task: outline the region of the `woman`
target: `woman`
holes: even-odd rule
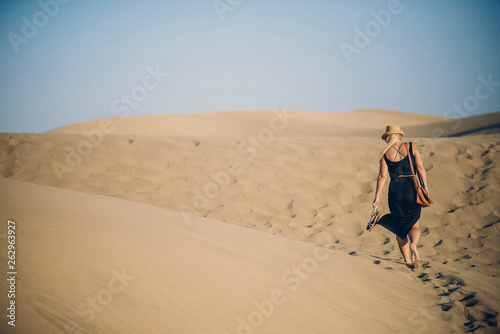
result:
[[[419,223],[421,207],[416,204],[416,191],[413,179],[407,176],[412,175],[409,159],[412,159],[415,172],[419,173],[425,191],[429,192],[427,186],[426,172],[419,152],[416,146],[409,142],[409,153],[406,146],[402,141],[404,133],[399,126],[387,126],[386,131],[381,138],[386,141],[387,145],[382,151],[380,157],[380,168],[377,183],[375,197],[373,203],[373,207],[378,207],[382,190],[389,172],[391,179],[389,187],[389,207],[391,213],[383,216],[378,223],[383,226],[396,235],[398,245],[403,256],[404,260],[407,264],[412,264],[415,268],[419,267],[420,261],[417,246],[421,233],[419,227]]]

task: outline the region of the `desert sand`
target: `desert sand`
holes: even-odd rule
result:
[[[105,119],[71,125],[42,134],[0,133],[0,218],[2,222],[0,265],[8,279],[8,220],[16,223],[15,327],[8,324],[10,282],[2,279],[0,300],[4,313],[0,328],[1,333],[417,333],[499,333],[498,318],[500,307],[500,170],[500,113],[459,120],[382,110],[362,110],[344,113],[318,113],[271,110],[181,115],[147,115]],[[422,211],[419,254],[424,264],[419,269],[410,268],[403,263],[394,236],[380,225],[366,232],[378,171],[378,154],[385,144],[380,138],[387,124],[399,124],[406,133],[405,140],[417,143],[427,169],[430,194],[435,203]],[[382,196],[381,210],[387,214],[387,183]]]

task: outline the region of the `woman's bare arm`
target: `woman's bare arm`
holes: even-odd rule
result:
[[[376,190],[375,198],[372,205],[374,208],[378,206],[380,198],[380,195],[382,191],[384,185],[387,179],[388,171],[388,167],[386,162],[385,159],[381,159],[380,163],[379,174],[378,174]]]

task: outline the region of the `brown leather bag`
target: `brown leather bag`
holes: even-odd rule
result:
[[[419,178],[416,174],[414,170],[412,162],[411,155],[409,157],[410,165],[412,172],[412,177],[414,181],[415,187],[417,191],[416,199],[416,203],[421,207],[429,207],[433,202],[430,198],[427,193],[423,188],[421,184],[421,182]],[[405,142],[405,144],[408,154],[410,154],[409,144]]]

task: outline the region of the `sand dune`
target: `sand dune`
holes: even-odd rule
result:
[[[409,130],[414,137],[440,137],[472,132],[493,126],[500,127],[500,113],[489,114],[461,119],[432,116],[393,111],[369,109],[340,113],[331,113],[291,111],[284,109],[257,111],[222,112],[194,114],[142,115],[137,116],[121,117],[90,121],[67,126],[50,131],[49,133],[68,134],[79,134],[99,130],[106,134],[121,135],[178,136],[240,136],[246,136],[255,135],[264,128],[269,128],[281,136],[290,137],[365,137],[375,138],[380,135],[380,129],[384,129],[388,120]]]
[[[120,135],[128,135],[209,136],[247,136],[256,134],[262,129],[268,127],[283,136],[289,137],[318,136],[354,136],[371,137],[376,136],[385,125],[385,119],[390,118],[402,126],[411,125],[421,125],[450,119],[441,117],[418,115],[400,112],[381,110],[361,110],[345,113],[316,113],[292,111],[284,109],[262,111],[216,112],[212,113],[167,115],[142,115],[122,118],[118,117],[105,120],[109,134]],[[84,130],[98,129],[102,127],[102,119],[58,128],[49,133],[70,134],[81,134]],[[364,122],[359,122],[360,118]]]
[[[23,333],[62,333],[67,325],[86,333],[251,333],[329,333],[403,331],[415,332],[412,322],[418,320],[420,329],[432,320],[432,328],[446,328],[447,324],[428,306],[434,297],[417,282],[408,280],[405,274],[396,271],[382,270],[375,276],[368,275],[376,268],[366,259],[347,255],[329,248],[318,248],[310,244],[246,229],[218,221],[191,216],[187,225],[180,213],[126,201],[1,179],[2,193],[2,220],[7,221],[6,211],[16,220],[18,240],[18,315],[16,331]],[[4,320],[0,326],[3,333],[11,332]],[[6,305],[6,296],[2,293],[2,303]],[[2,251],[2,264],[7,259]]]
[[[439,137],[454,136],[471,135],[492,134],[496,134],[500,133],[500,112],[475,116],[464,118],[452,118],[444,119],[440,121],[431,123],[427,126],[417,125],[408,126],[406,130],[412,133],[417,132],[419,137],[430,137],[434,138]]]
[[[500,136],[496,134],[441,138],[462,132],[478,133],[498,121],[498,113],[461,120],[459,127],[456,120],[388,111],[366,110],[339,114],[273,111],[187,115],[154,115],[95,121],[73,125],[44,134],[0,134],[0,171],[2,178],[2,219],[22,219],[31,233],[27,231],[25,269],[41,280],[19,278],[29,295],[22,303],[39,305],[26,311],[36,315],[36,325],[55,333],[68,320],[76,322],[83,332],[131,332],[141,327],[140,316],[148,318],[149,332],[188,333],[237,333],[238,319],[251,315],[253,302],[264,300],[275,288],[286,292],[287,300],[259,328],[251,328],[256,333],[388,333],[422,333],[455,332],[496,333],[500,307],[499,274],[500,242],[499,165]],[[423,268],[414,272],[402,264],[394,237],[380,226],[370,233],[364,230],[370,211],[378,168],[377,156],[384,143],[379,139],[387,123],[399,123],[421,152],[428,172],[430,194],[436,204],[423,211],[420,253],[424,260]],[[124,290],[110,305],[107,315],[88,324],[74,311],[80,301],[94,295],[125,265],[147,284]],[[290,285],[282,280],[283,273],[312,255],[316,247],[334,251],[297,291],[290,292]],[[65,284],[66,294],[54,298],[55,284],[76,281],[74,293]],[[43,269],[47,255],[69,271]],[[46,236],[36,245],[36,232]],[[61,245],[55,245],[55,237],[63,240]],[[51,281],[57,272],[61,280]],[[381,210],[389,212],[385,201]]]

